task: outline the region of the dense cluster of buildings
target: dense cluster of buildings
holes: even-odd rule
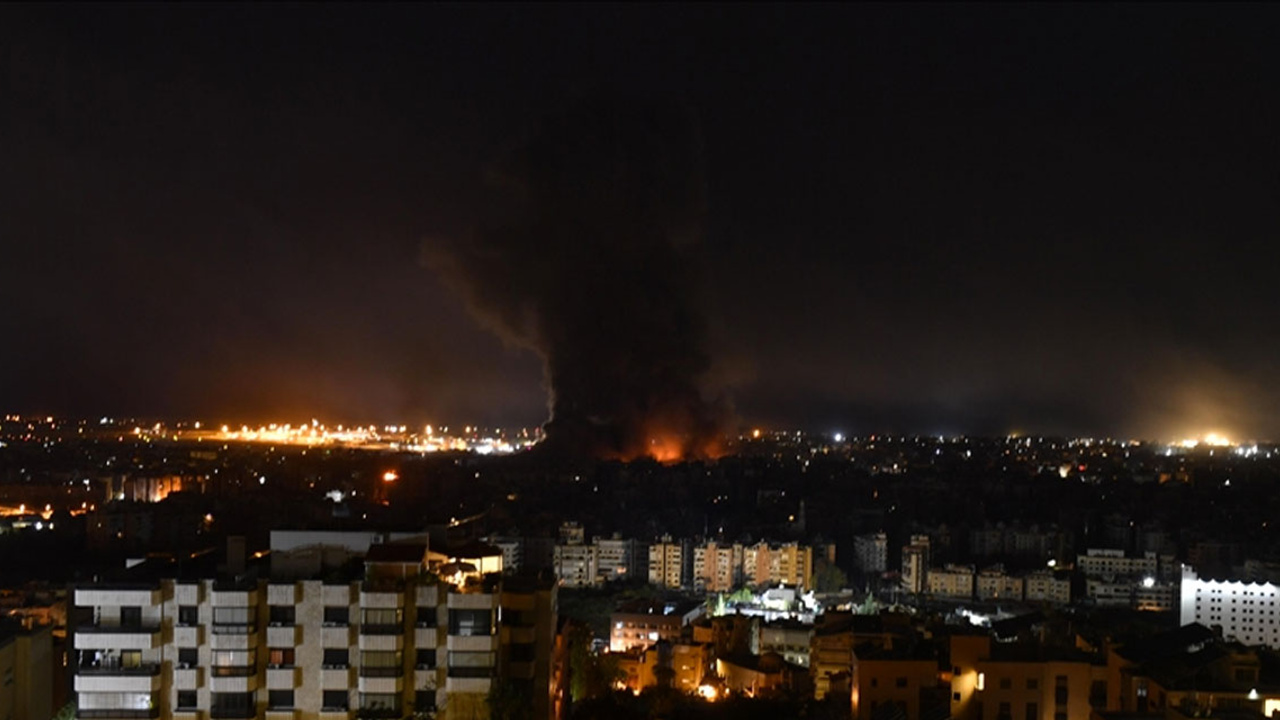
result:
[[[745,586],[789,585],[804,590],[813,587],[814,548],[795,542],[726,543],[714,540],[675,539],[667,534],[651,543],[623,537],[616,533],[609,537],[594,537],[587,543],[583,527],[579,523],[567,522],[561,525],[558,539],[553,546],[538,538],[491,537],[486,540],[501,549],[507,567],[526,569],[552,569],[562,587],[576,588],[600,586],[611,581],[639,578],[661,588],[702,592],[726,592]],[[550,564],[544,562],[550,550]]]

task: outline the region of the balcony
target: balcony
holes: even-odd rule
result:
[[[392,694],[399,695],[403,690],[403,680],[399,677],[360,677],[358,683],[357,688],[359,692],[363,693],[380,694]]]
[[[352,668],[346,667],[322,667],[320,672],[321,688],[333,690],[350,688],[354,684]]]
[[[321,628],[321,646],[325,648],[345,648],[350,647],[353,643],[355,629],[345,624],[343,625],[327,625]]]
[[[268,689],[292,689],[300,686],[299,679],[299,670],[295,667],[276,667],[268,666],[266,673],[266,685]]]
[[[362,708],[357,711],[357,718],[375,720],[400,718],[404,717],[404,710],[393,708]]]
[[[258,680],[256,672],[252,672],[242,675],[215,675],[210,678],[210,691],[216,693],[244,693],[256,691],[258,687]]]
[[[399,677],[403,675],[403,667],[399,666],[364,666],[359,669],[359,673],[360,677]]]
[[[267,646],[275,648],[290,647],[295,647],[300,644],[301,627],[294,625],[277,625],[273,624],[268,626],[266,630],[266,636]]]
[[[210,710],[209,715],[213,720],[250,720],[256,717],[256,708],[252,707],[241,708],[215,707]]]
[[[214,635],[248,635],[257,632],[257,624],[253,622],[238,623],[222,623],[216,622],[212,624],[212,631]]]
[[[358,646],[361,650],[380,651],[398,651],[403,649],[404,645],[404,636],[400,634],[388,634],[368,635],[362,634],[359,638]]]
[[[402,634],[404,630],[402,625],[398,624],[377,624],[373,625],[361,625],[359,629],[360,634],[365,635],[398,635]]]
[[[415,646],[419,648],[434,648],[438,646],[438,637],[439,635],[438,628],[432,627],[416,627],[414,633]]]
[[[143,720],[161,717],[159,708],[136,709],[87,709],[81,708],[76,710],[76,717],[86,720]]]
[[[200,686],[203,669],[194,667],[181,667],[175,666],[172,672],[174,688],[178,690],[196,690]]]
[[[160,647],[160,625],[121,625],[94,624],[76,627],[75,649],[84,650],[143,650]]]
[[[257,581],[245,580],[237,581],[215,581],[212,586],[212,591],[210,595],[210,602],[213,607],[254,607],[257,603]]]
[[[492,652],[497,650],[499,644],[497,636],[489,635],[473,635],[469,636],[457,635],[448,635],[446,648],[451,651],[472,652]]]
[[[159,691],[162,687],[158,665],[149,665],[136,668],[77,668],[74,684],[74,689],[78,692],[115,692],[148,693]]]
[[[173,645],[180,647],[194,647],[204,644],[204,627],[196,625],[175,625],[173,629]]]
[[[108,584],[104,583],[75,589],[74,604],[83,607],[122,606],[135,606],[146,607],[159,605],[162,601],[161,589],[155,584]]]
[[[495,676],[496,672],[496,668],[491,666],[469,667],[465,666],[453,666],[448,668],[447,678],[490,678]]]

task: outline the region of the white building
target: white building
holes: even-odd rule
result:
[[[597,537],[592,541],[597,549],[597,570],[599,579],[603,582],[622,580],[634,575],[639,571],[647,571],[647,567],[640,567],[641,554],[639,544],[635,539],[624,539],[616,533],[610,538]]]
[[[432,710],[441,718],[461,718],[487,711],[487,698],[493,683],[507,677],[533,682],[535,717],[552,717],[562,703],[552,658],[555,642],[556,588],[510,578],[468,576],[455,586],[422,571],[426,547],[370,547],[364,581],[166,579],[127,585],[94,584],[74,588],[74,604],[91,610],[92,623],[76,629],[73,639],[78,718],[108,720],[135,718],[317,720],[402,716]]]
[[[1029,602],[1045,602],[1060,605],[1068,605],[1071,601],[1071,583],[1068,577],[1058,577],[1050,570],[1039,570],[1031,573],[1024,577],[1024,599]]]
[[[1223,638],[1249,645],[1265,645],[1273,649],[1280,649],[1280,586],[1270,583],[1248,583],[1236,581],[1201,580],[1189,566],[1184,566],[1180,594],[1180,624],[1197,623],[1210,627],[1221,626]]]
[[[553,563],[556,576],[560,584],[565,587],[577,588],[594,586],[599,582],[598,571],[598,545],[574,544],[557,544],[554,550]]]
[[[905,592],[916,594],[924,592],[927,587],[928,563],[929,549],[927,544],[912,544],[903,548],[902,555],[901,586]]]

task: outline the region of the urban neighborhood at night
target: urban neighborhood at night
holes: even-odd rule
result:
[[[0,5],[0,720],[1240,720],[1280,716],[1280,307],[1274,292],[1280,233],[1280,9],[1264,4],[750,3],[205,4],[22,2]]]

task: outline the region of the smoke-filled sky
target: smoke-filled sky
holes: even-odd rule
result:
[[[1239,437],[1280,438],[1280,303],[1276,298],[1280,203],[1280,10],[1272,6],[808,5],[665,6],[0,6],[0,407],[4,412],[189,417],[205,419],[537,425],[548,418],[549,338],[571,299],[589,304],[603,343],[618,339],[621,300],[655,304],[678,328],[635,327],[639,368],[649,347],[664,367],[690,370],[674,386],[731,406],[741,424],[860,432],[1030,432],[1177,437],[1213,430]],[[628,138],[585,141],[531,169],[510,164],[576,124],[563,122],[602,96],[617,104]],[[579,224],[564,208],[598,199],[601,178],[663,198],[669,182],[693,189],[662,211],[591,207]],[[657,108],[678,108],[694,131],[657,144],[631,120]],[[478,272],[502,231],[527,242],[502,284]],[[497,293],[578,279],[583,291],[509,305]],[[587,383],[579,369],[593,366],[579,313],[566,383]],[[538,316],[542,335],[513,332],[533,321],[494,322],[512,307]],[[642,172],[626,153],[679,146]],[[616,155],[603,165],[582,159],[601,147]],[[608,218],[619,218],[618,236],[601,239]]]

